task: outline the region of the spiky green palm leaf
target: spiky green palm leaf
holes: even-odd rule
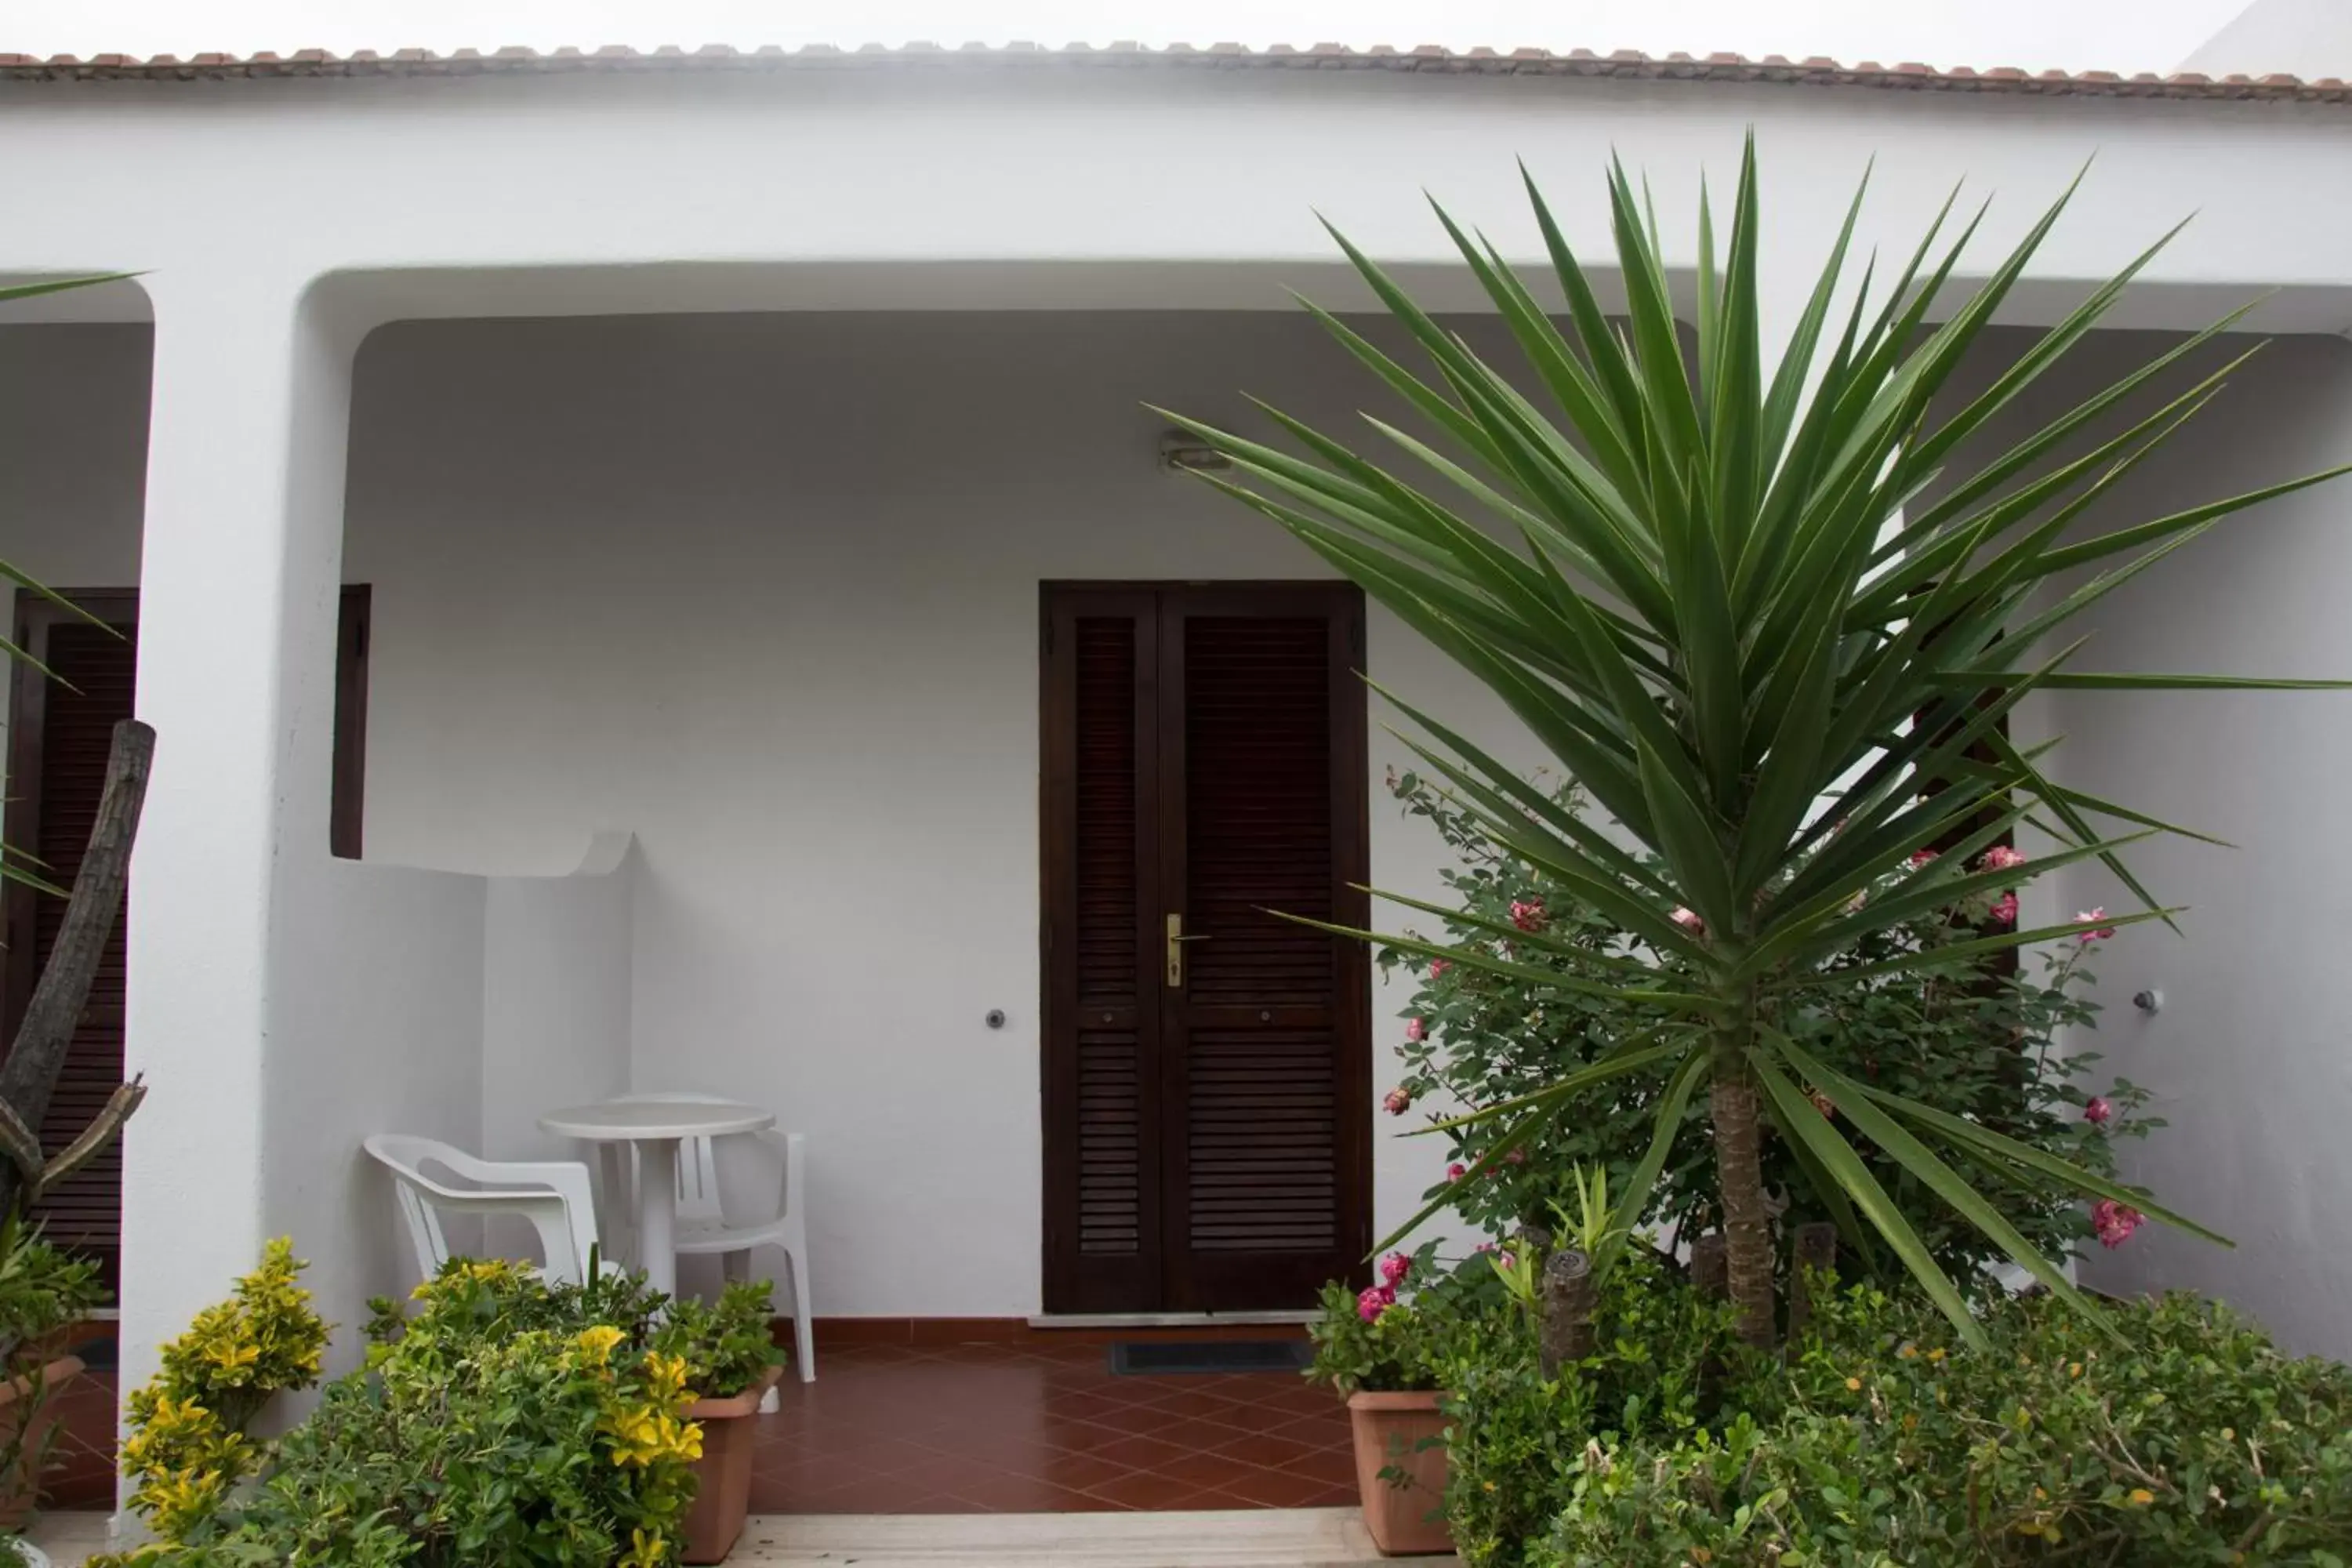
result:
[[[2099,859],[2147,906],[2098,925],[2168,919],[2092,819],[2171,830],[2138,812],[2055,785],[2006,738],[2001,720],[2033,690],[2341,684],[2078,672],[2050,633],[2222,518],[2346,472],[2342,468],[2163,516],[2083,531],[2084,514],[2217,392],[2228,370],[2205,376],[2117,436],[2080,437],[2239,319],[2186,339],[1985,460],[1969,444],[2101,321],[2164,240],[2100,288],[1956,413],[1938,400],[2067,205],[2071,186],[1966,300],[1931,322],[1978,219],[1944,244],[1950,202],[1888,289],[1847,286],[1860,191],[1776,368],[1767,374],[1757,271],[1760,233],[1751,141],[1720,255],[1702,193],[1694,346],[1679,330],[1655,218],[1620,163],[1606,181],[1626,314],[1614,322],[1531,178],[1526,186],[1567,310],[1555,316],[1492,245],[1437,214],[1527,361],[1514,380],[1429,315],[1336,228],[1333,237],[1429,363],[1416,373],[1324,310],[1317,318],[1429,425],[1432,438],[1370,419],[1387,456],[1377,460],[1302,421],[1272,411],[1295,449],[1169,416],[1232,460],[1232,477],[1203,476],[1289,531],[1491,688],[1646,855],[1559,811],[1466,739],[1408,707],[1429,757],[1500,846],[1582,894],[1639,938],[1609,980],[1578,982],[1671,1027],[1503,1112],[1523,1131],[1633,1063],[1671,1071],[1656,1142],[1622,1201],[1621,1225],[1639,1216],[1675,1126],[1697,1087],[1749,1097],[1839,1213],[1859,1212],[1972,1338],[1976,1325],[1848,1139],[1864,1138],[2062,1294],[2074,1291],[1978,1192],[1967,1167],[2041,1179],[2189,1225],[2127,1189],[1922,1106],[1844,1080],[1773,1026],[1780,1002],[1823,981],[1823,959],[1991,885],[1969,859],[2029,812],[2064,846],[2042,865]],[[1984,935],[1842,972],[1846,983],[2089,930],[2073,922]],[[1478,969],[1539,980],[1546,972],[1486,944],[1374,939]],[[1859,904],[1855,899],[1917,848],[1956,847]],[[1799,1085],[1830,1094],[1844,1124],[1821,1117]]]

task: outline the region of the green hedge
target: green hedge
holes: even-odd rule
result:
[[[1786,1360],[1756,1361],[1721,1339],[1716,1321],[1672,1304],[1689,1293],[1653,1266],[1610,1290],[1596,1361],[1554,1385],[1536,1376],[1530,1336],[1521,1329],[1489,1336],[1457,1366],[1450,1510],[1465,1562],[1485,1568],[1641,1568],[1647,1564],[1747,1568],[2072,1563],[2179,1568],[2196,1564],[2299,1563],[2340,1568],[2352,1555],[2352,1374],[2337,1363],[2284,1356],[2259,1330],[2217,1305],[2183,1295],[2114,1308],[2104,1328],[2043,1297],[1989,1301],[1982,1310],[1992,1352],[1967,1352],[1933,1307],[1864,1286],[1832,1293]]]

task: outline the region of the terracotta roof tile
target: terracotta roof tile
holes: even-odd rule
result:
[[[335,54],[317,48],[275,53],[137,57],[116,53],[47,58],[0,52],[0,80],[128,79],[163,81],[234,78],[440,76],[705,70],[752,71],[874,69],[902,64],[1017,69],[1150,65],[1177,69],[1370,69],[1453,74],[1769,83],[2019,95],[2247,101],[2352,103],[2352,84],[2335,79],[2306,80],[2285,75],[2210,77],[2191,72],[2158,75],[1933,67],[1920,62],[1843,64],[1823,57],[1649,55],[1637,50],[1451,49],[1431,44],[1353,49],[1331,43],[1254,48],[1230,42],[1149,47],[1123,39],[1105,46],[919,42],[742,49],[718,44],[640,50],[616,46],[541,51],[515,46],[441,53],[417,48]]]

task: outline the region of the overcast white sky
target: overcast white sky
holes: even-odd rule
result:
[[[2242,8],[2242,0],[0,0],[0,51],[77,54],[375,48],[626,44],[639,47],[976,40],[1307,43],[1479,45],[1732,52],[2033,68],[2168,70]]]

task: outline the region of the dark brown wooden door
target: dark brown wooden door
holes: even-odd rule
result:
[[[16,645],[56,675],[53,680],[21,660],[16,667],[10,696],[7,799],[3,838],[15,858],[57,887],[69,888],[78,873],[98,806],[115,723],[134,714],[138,597],[133,590],[84,590],[69,596],[101,626],[30,591],[17,595]],[[126,917],[118,916],[41,1130],[45,1148],[57,1153],[87,1126],[122,1078],[127,992]],[[347,858],[359,856],[370,590],[357,584],[343,589],[338,637],[331,850]],[[33,1211],[52,1241],[96,1258],[112,1279],[119,1261],[121,1162],[117,1142],[46,1195]],[[0,969],[0,1051],[12,1040],[63,921],[65,900],[12,881],[2,894],[8,943]]]
[[[1049,586],[1045,597],[1045,716],[1046,1301],[1049,1311],[1239,1310],[1310,1306],[1323,1280],[1360,1276],[1369,1242],[1369,968],[1362,947],[1279,919],[1275,911],[1361,925],[1367,855],[1361,595],[1345,584]]]

